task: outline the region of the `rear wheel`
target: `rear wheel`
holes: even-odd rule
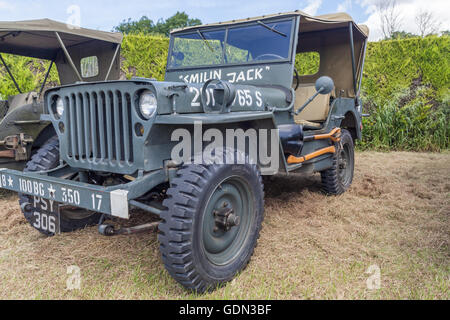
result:
[[[25,167],[24,172],[48,171],[58,166],[59,162],[59,141],[57,136],[56,136],[49,139],[32,157]],[[98,224],[100,218],[99,214],[84,209],[76,208],[62,207],[60,211],[60,232],[72,232],[86,227],[87,226]],[[19,194],[19,203],[25,217],[33,227],[33,208],[32,210],[33,197],[23,194]],[[54,235],[54,233],[38,229],[42,233],[48,236]],[[74,180],[78,180],[77,175],[72,175],[64,178]]]
[[[348,190],[352,183],[354,172],[354,149],[353,138],[348,130],[342,129],[341,140],[337,145],[337,150],[333,157],[333,165],[331,168],[321,172],[322,185],[325,192],[332,195],[338,195],[343,193]]]
[[[162,258],[166,268],[173,278],[185,287],[200,293],[215,288],[220,285],[231,280],[235,275],[246,267],[254,251],[262,224],[264,207],[264,196],[261,175],[255,165],[187,165],[178,171],[177,175],[167,193],[168,197],[163,203],[166,209],[161,216],[163,220],[159,227],[160,232],[159,239]]]

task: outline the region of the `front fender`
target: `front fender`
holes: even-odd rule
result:
[[[196,124],[194,123],[199,122],[205,125],[212,124],[228,124],[242,122],[253,121],[267,119],[273,119],[273,113],[268,111],[264,112],[235,112],[224,114],[209,114],[205,113],[185,114],[181,114],[161,115],[157,116],[154,123],[157,124],[184,125]]]
[[[5,116],[0,122],[0,140],[2,140],[6,137],[23,133],[29,136],[33,139],[35,139],[45,127],[49,125],[49,123],[45,121],[41,121],[40,117],[42,112],[42,107],[39,105],[29,104],[19,106],[9,110]]]
[[[151,163],[161,163],[161,160],[171,158],[170,151],[176,149],[176,145],[183,144],[187,137],[191,137],[192,146],[186,148],[190,150],[190,156],[183,156],[183,159],[192,158],[212,142],[215,142],[215,138],[211,142],[210,138],[206,137],[209,129],[216,129],[222,133],[223,143],[225,147],[229,135],[241,133],[245,135],[249,134],[249,129],[255,129],[257,140],[254,145],[260,146],[260,139],[267,137],[267,149],[272,151],[275,139],[279,157],[277,167],[273,172],[286,171],[286,165],[284,158],[283,150],[281,145],[278,132],[275,138],[272,138],[272,130],[277,128],[273,112],[268,111],[252,112],[233,112],[221,114],[209,113],[158,115],[155,119],[150,138],[148,149],[144,150],[146,159]],[[170,145],[165,144],[165,141],[171,141]],[[201,147],[195,144],[201,141]],[[272,160],[274,155],[269,151]],[[153,151],[158,149],[158,153]],[[258,147],[258,156],[260,151]],[[234,130],[230,133],[229,130]]]

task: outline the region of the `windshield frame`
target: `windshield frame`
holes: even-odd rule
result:
[[[217,68],[241,66],[260,65],[279,63],[292,63],[293,59],[293,49],[296,39],[295,31],[296,31],[298,21],[295,15],[288,15],[290,16],[277,17],[266,19],[260,19],[256,21],[246,22],[235,24],[207,27],[201,27],[197,29],[192,29],[171,34],[166,67],[166,72],[201,69]],[[261,25],[257,22],[260,21],[266,24],[292,21],[291,30],[291,35],[290,39],[288,57],[284,59],[265,60],[233,63],[224,63],[224,57],[226,49],[229,31],[231,29],[242,27]],[[192,66],[187,66],[171,67],[170,62],[173,51],[174,41],[177,36],[189,35],[190,34],[195,34],[197,30],[203,33],[206,32],[224,30],[225,34],[224,43],[222,51],[222,63],[218,64],[211,64]]]

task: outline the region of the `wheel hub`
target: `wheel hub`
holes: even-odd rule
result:
[[[242,249],[243,244],[250,235],[249,231],[254,217],[252,194],[245,181],[239,177],[233,176],[221,182],[212,193],[205,208],[202,224],[202,242],[206,255],[211,262],[217,265],[223,265],[235,259],[239,254]]]
[[[346,169],[347,165],[347,161],[346,156],[343,152],[340,153],[339,162],[339,168],[342,169]]]
[[[215,223],[214,232],[218,232],[220,229],[226,232],[230,230],[231,228],[235,226],[239,226],[240,222],[240,217],[234,214],[234,211],[232,207],[226,202],[225,201],[220,209],[214,210],[213,215],[214,215]]]

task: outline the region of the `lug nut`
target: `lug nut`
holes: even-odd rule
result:
[[[227,219],[227,226],[238,226],[240,223],[240,217],[233,214],[231,214]]]

